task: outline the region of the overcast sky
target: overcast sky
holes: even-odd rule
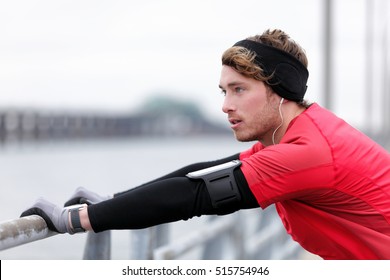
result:
[[[236,42],[248,36],[263,32],[266,28],[278,28],[284,30],[305,49],[309,58],[309,82],[308,99],[321,103],[322,55],[323,0],[248,0],[234,1],[226,0],[194,1],[172,0],[144,0],[140,1],[120,0],[14,0],[10,1],[0,0],[0,107],[16,106],[58,109],[80,109],[114,111],[131,111],[147,97],[156,93],[166,93],[178,98],[194,100],[211,116],[225,118],[221,112],[222,97],[219,93],[218,85],[221,66],[220,59],[222,52]],[[361,72],[354,72],[364,61],[361,54],[363,42],[365,0],[339,0],[335,17],[338,27],[337,43],[340,50],[346,42],[350,51],[338,53],[344,58],[350,54],[356,66],[351,65],[348,74],[354,81]],[[345,117],[350,118],[352,113],[344,111]],[[355,105],[359,107],[363,102],[359,99]],[[358,84],[356,88],[362,88],[362,84]]]

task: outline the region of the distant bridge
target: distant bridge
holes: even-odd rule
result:
[[[25,141],[59,140],[66,139],[78,139],[135,136],[181,136],[199,134],[224,134],[230,132],[227,129],[212,123],[203,118],[192,118],[188,116],[175,114],[163,113],[159,115],[152,114],[124,115],[120,115],[97,113],[72,113],[50,112],[15,109],[0,111],[0,142]]]

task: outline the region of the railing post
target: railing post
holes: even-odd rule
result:
[[[130,259],[141,260],[153,259],[153,253],[154,249],[166,244],[169,240],[169,224],[163,224],[154,227],[138,230],[134,230],[130,232],[131,236],[131,248]]]
[[[222,256],[224,246],[230,247],[230,241],[233,245],[234,255],[234,259],[243,259],[245,256],[245,251],[243,237],[245,230],[243,221],[245,219],[241,212],[237,212],[232,215],[232,227],[225,233],[221,235],[215,237],[211,239],[205,243],[203,252],[202,259],[208,260],[223,259],[223,254]],[[219,216],[210,216],[209,221],[212,223]],[[227,240],[229,238],[232,240]]]
[[[225,243],[223,239],[226,238],[226,234],[225,234],[218,236],[214,237],[206,242],[204,246],[202,257],[202,259],[206,260],[210,260],[221,259],[222,248],[224,244]],[[217,216],[210,216],[208,219],[208,223],[211,223],[217,219]]]
[[[151,245],[150,244],[152,241],[152,229],[150,228],[145,228],[147,229],[143,229],[130,231],[130,259],[138,260],[142,260],[151,259],[150,254],[150,249]]]
[[[85,246],[83,258],[85,260],[107,260],[111,259],[111,231],[103,231],[105,232],[96,233],[92,232],[88,232],[87,236],[87,240]]]
[[[239,212],[237,212],[235,218],[235,224],[233,227],[232,232],[232,236],[234,245],[235,253],[236,251],[235,258],[236,259],[245,259],[246,256],[245,247],[244,237],[246,232],[245,217],[243,213]]]

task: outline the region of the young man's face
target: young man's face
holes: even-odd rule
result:
[[[270,92],[271,90],[262,82],[242,75],[229,66],[223,65],[222,68],[219,87],[220,87],[225,96],[222,108],[223,112],[227,114],[229,122],[237,140],[242,141],[252,141],[256,140],[261,141],[264,145],[268,145],[272,144],[272,135],[274,131],[280,124],[281,120],[279,115],[278,106],[281,98],[275,94]]]

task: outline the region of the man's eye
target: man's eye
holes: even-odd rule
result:
[[[236,93],[240,93],[244,91],[244,89],[240,87],[236,87],[235,90]]]
[[[226,90],[221,90],[220,93],[224,96],[226,96]]]

